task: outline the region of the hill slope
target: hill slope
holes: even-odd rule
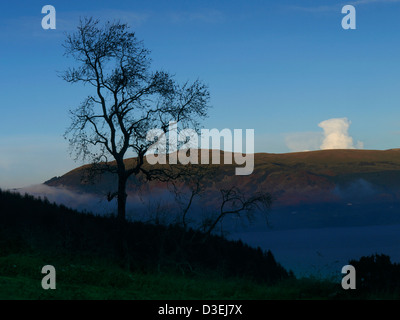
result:
[[[381,202],[396,202],[400,200],[400,148],[382,151],[370,150],[329,150],[281,154],[273,154],[261,153],[255,154],[255,168],[253,174],[246,176],[235,176],[234,171],[235,165],[213,165],[209,167],[217,168],[217,172],[206,181],[210,189],[216,189],[221,186],[240,186],[244,192],[267,191],[276,197],[275,206],[286,206],[333,202],[339,203],[346,202],[368,201]],[[94,184],[81,180],[87,165],[71,171],[60,177],[55,177],[45,183],[50,186],[62,186],[75,191],[105,194],[116,189],[116,176],[105,174],[97,178]],[[135,192],[139,183],[136,177],[131,177],[128,183],[128,191]],[[166,188],[162,183],[150,182],[151,189]],[[125,160],[128,167],[134,164],[136,160],[134,158]]]

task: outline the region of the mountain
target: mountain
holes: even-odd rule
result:
[[[208,189],[207,196],[202,199],[199,205],[214,205],[220,203],[220,189],[237,185],[245,193],[250,194],[257,191],[270,192],[274,197],[272,222],[284,228],[361,225],[400,224],[400,148],[381,151],[373,150],[347,150],[328,150],[280,154],[256,153],[254,172],[248,176],[235,176],[236,165],[208,165],[211,174],[205,177],[204,182]],[[92,181],[83,178],[89,165],[74,169],[60,177],[56,177],[46,182],[46,186],[61,187],[83,194],[95,194],[104,196],[109,192],[115,192],[117,184],[116,176],[106,172]],[[132,176],[128,182],[127,191],[130,197],[138,193],[141,186],[140,195],[147,197],[147,201],[155,203],[155,199],[165,198],[166,184],[153,181],[142,185],[140,177]],[[127,168],[134,165],[136,158],[126,159]],[[221,160],[224,154],[221,150]]]
[[[255,165],[254,172],[248,176],[236,176],[234,172],[235,165],[208,165],[216,170],[211,177],[206,178],[210,188],[216,188],[216,181],[225,186],[236,185],[246,192],[267,191],[273,194],[276,199],[275,204],[284,206],[326,202],[339,202],[345,199],[349,202],[354,201],[400,201],[400,149],[394,149],[382,151],[370,150],[328,150],[279,154],[255,153]],[[75,191],[103,194],[116,190],[116,176],[108,173],[104,173],[92,182],[84,179],[85,171],[90,166],[86,165],[45,182],[49,186],[62,186]],[[128,181],[128,191],[133,192],[141,182],[134,176]],[[150,182],[152,189],[166,187],[160,182]],[[136,159],[132,158],[124,161],[128,168],[135,163]],[[372,194],[375,199],[369,199]]]

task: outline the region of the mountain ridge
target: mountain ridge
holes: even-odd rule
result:
[[[219,181],[221,185],[228,186],[238,185],[247,192],[261,191],[268,191],[274,195],[277,205],[295,205],[322,202],[333,202],[342,201],[341,193],[346,193],[350,196],[354,188],[359,189],[360,194],[365,191],[371,195],[371,191],[379,199],[387,201],[400,201],[400,149],[376,150],[336,149],[332,150],[324,150],[278,154],[274,153],[254,153],[254,172],[248,176],[234,176],[235,164],[208,165],[216,169],[216,174],[208,180],[210,187],[216,188],[215,182]],[[84,172],[91,165],[85,165],[76,168],[59,177],[55,177],[45,182],[47,186],[65,187],[75,191],[102,194],[112,191],[116,188],[116,176],[106,173],[96,179],[94,183],[82,179]],[[133,191],[141,182],[134,176],[128,180],[128,193]],[[164,184],[157,182],[149,182],[151,189],[165,188]],[[124,161],[128,167],[134,165],[136,158],[129,158]],[[226,153],[221,151],[221,161]],[[345,201],[352,201],[351,197]]]

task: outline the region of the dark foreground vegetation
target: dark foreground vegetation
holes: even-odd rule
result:
[[[366,257],[351,263],[356,267],[359,289],[352,292],[343,291],[338,282],[321,279],[298,279],[276,262],[271,252],[249,247],[241,242],[233,242],[217,236],[211,236],[192,230],[186,231],[176,226],[153,225],[136,222],[127,224],[126,255],[122,260],[119,251],[119,227],[116,219],[112,217],[101,217],[79,212],[26,195],[24,196],[0,190],[0,299],[323,299],[346,298],[399,298],[400,266],[390,263],[390,258],[385,256]],[[57,289],[45,291],[41,287],[41,268],[46,264],[54,265],[57,271]]]

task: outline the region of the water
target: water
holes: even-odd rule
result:
[[[352,259],[358,259],[362,256],[366,256],[374,254],[385,254],[390,256],[392,262],[400,262],[400,224],[398,225],[374,226],[336,227],[307,229],[279,230],[239,232],[231,235],[230,239],[240,239],[252,246],[256,247],[260,247],[265,250],[271,250],[277,261],[285,268],[294,272],[296,276],[308,276],[312,275],[321,277],[334,276],[341,276],[341,268],[345,265]]]

